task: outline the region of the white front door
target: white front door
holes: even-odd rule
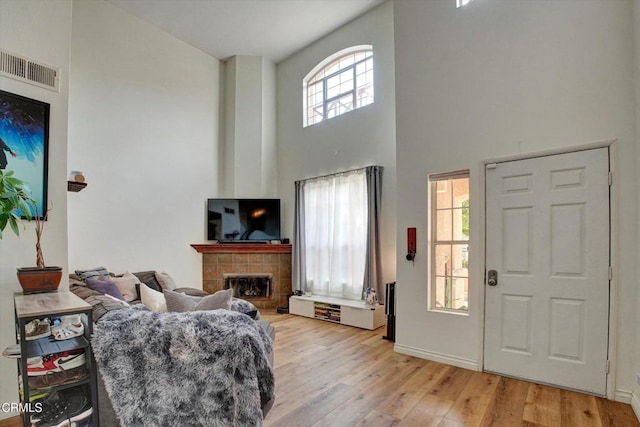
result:
[[[609,166],[608,149],[602,148],[486,165],[486,271],[489,278],[495,270],[498,283],[488,280],[486,287],[484,369],[491,372],[601,395],[606,395],[609,303]]]

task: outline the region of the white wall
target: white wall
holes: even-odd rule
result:
[[[67,252],[67,129],[69,54],[71,22],[71,1],[63,0],[44,2],[37,0],[0,0],[0,47],[7,50],[61,69],[59,93],[54,92],[0,76],[0,90],[6,91],[49,103],[50,109],[48,192],[49,205],[53,207],[43,235],[43,248],[46,265],[61,265],[66,272],[68,263]],[[15,343],[13,293],[21,290],[16,278],[16,267],[35,266],[35,235],[32,224],[27,224],[20,238],[16,238],[9,229],[5,230],[4,238],[0,242],[0,349]],[[0,388],[0,402],[18,402],[16,361],[0,357],[0,377],[4,386]],[[0,419],[19,414],[0,412]],[[61,288],[68,287],[68,280],[62,280]]]
[[[273,63],[263,58],[262,63],[262,75],[263,73],[262,86],[262,163],[261,196],[275,198],[278,193],[278,173],[276,127],[276,65]]]
[[[223,192],[226,197],[247,198],[273,197],[277,192],[277,179],[275,132],[275,65],[262,57],[254,56],[234,56],[225,63],[224,67],[226,80],[224,113],[225,125],[224,151],[225,155]]]
[[[205,240],[205,198],[218,196],[219,87],[220,65],[218,60],[103,1],[83,1],[73,2],[73,28],[71,52],[71,80],[69,114],[69,169],[84,171],[89,186],[83,191],[69,195],[69,261],[71,269],[83,269],[103,265],[113,271],[164,270],[171,274],[179,285],[201,286],[201,256],[188,245]]]
[[[637,1],[632,2],[633,7],[634,27],[634,72],[635,96],[636,106],[640,104],[640,3]],[[640,307],[640,291],[636,290],[637,295],[636,312],[636,318],[634,324],[636,329],[635,366],[635,374],[640,376]],[[632,405],[639,420],[640,418],[640,385],[638,382],[640,378],[638,378],[633,382],[632,397]],[[640,145],[640,109],[636,107],[636,140]],[[639,230],[638,241],[638,248],[636,252],[637,258],[637,264],[640,264],[640,230]],[[636,150],[636,163],[640,165],[640,150]],[[640,166],[637,173],[636,182],[640,182]],[[636,192],[640,194],[640,186],[636,186]],[[640,197],[638,198],[639,205],[638,210],[640,213]],[[638,277],[637,282],[640,288],[640,277]]]
[[[418,233],[418,255],[414,266],[402,260],[402,253],[398,254],[398,308],[396,349],[430,358],[443,357],[462,365],[477,366],[481,359],[482,339],[483,261],[473,245],[481,245],[480,234],[484,221],[479,209],[481,160],[558,148],[617,138],[619,178],[616,183],[619,236],[617,279],[619,284],[617,303],[619,308],[616,364],[618,397],[630,396],[634,369],[637,272],[637,174],[633,74],[633,34],[630,2],[481,0],[457,10],[453,1],[420,1],[398,0],[394,3],[396,68],[396,103],[398,182],[411,184],[398,186],[398,247],[405,245],[402,230],[415,225]],[[471,171],[471,204],[470,313],[469,317],[427,312],[427,174],[467,168]]]
[[[277,69],[277,127],[279,192],[282,199],[283,216],[282,221],[283,237],[292,237],[294,196],[294,181],[375,164],[384,166],[383,187],[383,278],[385,282],[395,280],[395,220],[396,216],[395,115],[393,25],[393,11],[391,2],[387,2],[353,21],[278,64]],[[375,73],[375,103],[313,126],[303,128],[302,93],[302,81],[306,74],[320,62],[334,53],[348,47],[363,44],[373,44]]]

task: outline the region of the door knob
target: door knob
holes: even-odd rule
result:
[[[489,270],[488,273],[487,280],[487,284],[490,286],[497,286],[498,282],[498,274],[496,270]]]

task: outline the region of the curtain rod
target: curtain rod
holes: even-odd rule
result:
[[[364,170],[375,167],[380,168],[383,170],[384,168],[383,166],[371,165],[363,167],[362,167],[349,170],[345,171],[328,174],[310,178],[295,181],[295,183],[300,183],[321,179],[347,174]]]

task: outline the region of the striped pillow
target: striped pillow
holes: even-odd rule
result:
[[[86,279],[91,277],[110,276],[110,275],[106,268],[104,267],[97,267],[92,269],[86,270],[75,270],[76,275],[78,275],[82,281],[86,281]]]

